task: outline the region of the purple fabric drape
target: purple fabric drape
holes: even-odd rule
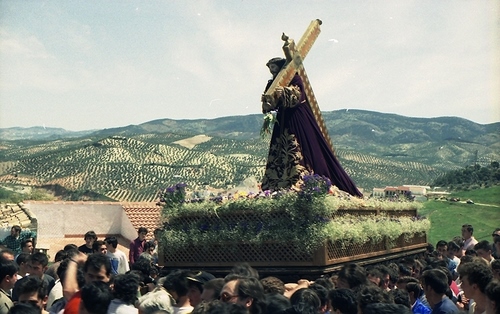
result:
[[[269,156],[263,181],[262,189],[273,189],[285,187],[276,183],[276,177],[273,183],[269,178],[271,175],[271,169],[281,169],[286,168],[286,165],[278,166],[275,164],[281,162],[276,154],[276,146],[282,145],[280,139],[284,132],[294,135],[302,157],[300,164],[305,167],[306,172],[322,175],[329,178],[334,186],[354,196],[362,197],[361,192],[357,188],[355,184],[343,168],[331,150],[327,141],[322,134],[305,95],[304,85],[300,76],[296,74],[292,80],[289,86],[296,86],[300,89],[301,93],[299,104],[293,107],[282,107],[278,102],[278,107],[277,122],[274,127],[271,139]],[[282,174],[278,177],[285,179],[286,174]],[[271,80],[266,87],[266,91],[272,82]],[[281,150],[287,150],[286,146],[278,149]]]

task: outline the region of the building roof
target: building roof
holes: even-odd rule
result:
[[[131,202],[127,203],[121,203],[126,214],[132,224],[136,230],[141,227],[144,227],[148,229],[147,239],[152,239],[154,230],[162,226],[161,219],[161,211],[162,207],[152,202]]]
[[[31,225],[31,218],[27,211],[21,206],[17,204],[1,204],[0,209],[0,226],[5,227],[11,227],[17,225],[23,228],[29,228]]]

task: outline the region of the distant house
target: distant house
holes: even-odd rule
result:
[[[387,186],[384,188],[373,188],[372,192],[372,196],[378,198],[388,198],[397,197],[410,194],[416,196],[425,196],[430,188],[429,186],[405,185],[399,186]]]

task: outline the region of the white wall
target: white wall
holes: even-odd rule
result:
[[[87,231],[92,230],[97,234],[120,234],[127,238],[126,234],[122,233],[122,226],[125,225],[125,230],[128,234],[132,225],[124,212],[123,207],[119,204],[77,203],[67,203],[63,202],[57,203],[26,202],[24,205],[36,215],[38,222],[38,239],[55,238],[62,238],[66,235],[84,235]],[[135,230],[132,239],[138,235]],[[129,227],[125,221],[128,221]]]

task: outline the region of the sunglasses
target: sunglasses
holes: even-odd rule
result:
[[[226,292],[223,292],[220,296],[219,300],[225,303],[229,302],[236,297],[238,297],[238,295],[232,295]]]

